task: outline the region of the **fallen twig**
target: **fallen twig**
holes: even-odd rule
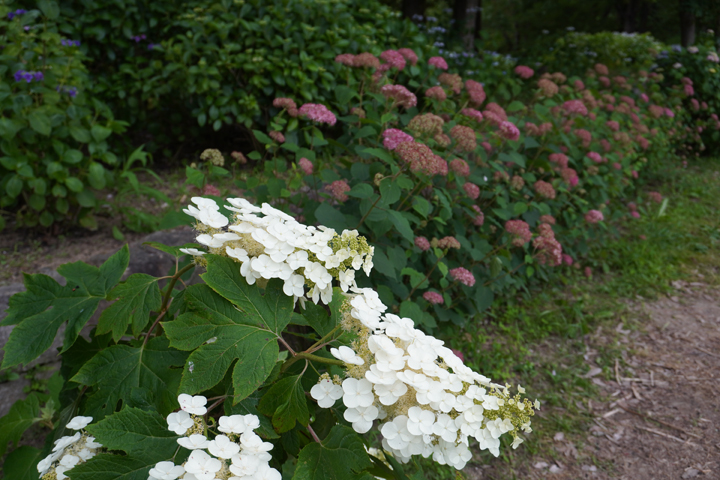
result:
[[[700,347],[696,346],[695,347],[696,349],[700,351],[716,358],[720,358],[720,355],[718,355]]]
[[[672,439],[684,444],[695,446],[700,446],[697,444],[689,441],[683,440],[679,438],[659,431],[639,426],[637,426],[637,428],[653,433],[657,435]]]
[[[662,421],[646,415],[625,407],[625,406],[618,404],[619,407],[627,412],[641,417],[647,420],[650,420],[662,425],[669,427],[681,432],[685,433],[685,434],[696,438],[701,439],[702,437],[696,434],[692,433],[668,423]]]

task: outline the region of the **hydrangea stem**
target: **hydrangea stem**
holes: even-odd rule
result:
[[[289,367],[299,360],[303,359],[319,363],[322,363],[330,365],[345,366],[345,362],[334,358],[328,358],[322,357],[305,352],[299,352],[293,357],[289,359],[285,362],[281,368],[281,372],[285,372]]]

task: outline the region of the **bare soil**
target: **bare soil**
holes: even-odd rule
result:
[[[699,478],[720,479],[720,291],[702,283],[675,281],[676,295],[649,303],[633,302],[629,308],[640,328],[635,331],[625,330],[621,322],[611,336],[601,330],[587,337],[588,350],[585,355],[589,368],[587,375],[599,388],[601,395],[582,405],[591,420],[584,432],[574,435],[545,431],[532,433],[545,436],[552,444],[541,456],[521,455],[522,459],[512,463],[498,461],[479,466],[468,466],[464,473],[468,479],[597,479],[652,480]],[[614,368],[602,370],[595,362],[599,350],[617,340],[622,354]]]

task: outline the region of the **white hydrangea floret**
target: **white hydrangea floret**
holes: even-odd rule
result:
[[[195,415],[203,415],[207,412],[207,408],[204,406],[208,403],[206,397],[202,396],[193,396],[185,394],[178,395],[178,401],[182,410],[190,414]]]

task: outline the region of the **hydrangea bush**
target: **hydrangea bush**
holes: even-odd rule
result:
[[[443,342],[416,329],[413,320],[392,314],[374,289],[358,287],[356,273],[372,274],[375,249],[355,230],[336,231],[324,226],[308,226],[265,203],[259,207],[242,198],[229,198],[223,206],[208,198],[196,197],[185,212],[197,220],[197,242],[180,247],[149,244],[177,257],[177,267],[164,278],[135,273],[120,281],[129,261],[127,245],[98,268],[79,262],[61,266],[58,271],[67,281],[65,287],[43,274],[25,275],[26,291],[12,297],[4,325],[15,325],[5,350],[2,369],[28,363],[49,348],[60,325],[66,322],[59,395],[43,409],[45,421],[57,426],[45,449],[15,460],[35,464],[43,480],[140,478],[200,480],[279,479],[283,477],[301,479],[344,478],[406,478],[402,465],[419,455],[461,470],[471,457],[470,442],[498,456],[503,434],[512,437],[512,448],[520,446],[540,403],[523,398],[524,389],[497,384],[469,368]],[[87,340],[79,335],[104,299],[112,302],[101,313]],[[18,428],[4,416],[0,428]],[[194,270],[202,271],[199,282],[190,280]],[[84,431],[63,436],[68,429]],[[62,418],[74,418],[65,427]]]
[[[338,55],[348,85],[337,89],[338,110],[305,105],[300,100],[282,96],[274,101],[276,111],[269,128],[284,135],[281,142],[255,130],[263,149],[247,154],[266,174],[264,183],[257,176],[236,184],[288,213],[338,229],[357,229],[375,248],[376,277],[359,280],[363,286],[373,286],[391,311],[412,319],[426,329],[435,329],[437,319],[462,325],[489,307],[497,295],[512,295],[536,281],[547,281],[557,269],[582,266],[578,261],[613,227],[602,221],[632,217],[626,204],[633,200],[642,171],[657,158],[671,156],[686,134],[672,125],[684,114],[682,92],[662,93],[662,74],[641,72],[631,77],[611,74],[607,66],[598,63],[582,77],[568,77],[560,72],[539,74],[525,65],[512,72],[520,86],[517,99],[502,107],[478,81],[452,73],[443,57],[422,58],[422,53],[405,49],[385,52],[378,58],[369,53]]]
[[[113,134],[124,132],[125,123],[115,120],[113,113],[89,91],[91,84],[84,64],[86,60],[79,41],[66,38],[57,27],[59,8],[55,1],[42,1],[35,10],[13,9],[3,5],[0,12],[3,48],[0,58],[0,73],[3,78],[0,99],[0,151],[0,231],[4,227],[7,217],[14,215],[17,225],[49,227],[57,222],[72,220],[87,228],[98,227],[93,212],[100,204],[94,192],[112,182],[112,170],[120,163],[107,142]]]

